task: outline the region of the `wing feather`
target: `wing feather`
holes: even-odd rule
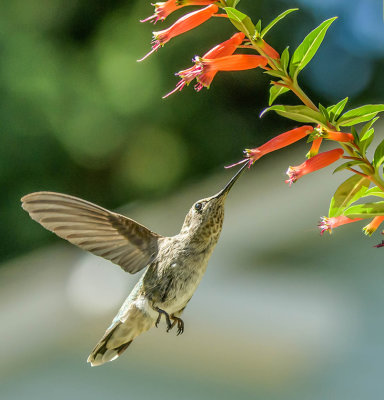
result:
[[[159,241],[162,237],[137,222],[122,215],[110,211],[87,201],[68,195],[51,192],[36,192],[25,196],[21,199],[23,208],[28,212],[32,219],[38,222],[47,229],[77,246],[94,254],[105,258],[120,266],[124,270],[131,273],[135,273],[148,265],[157,253]]]

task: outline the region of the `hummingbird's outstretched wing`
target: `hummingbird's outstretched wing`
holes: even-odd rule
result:
[[[110,211],[84,200],[68,195],[51,192],[37,192],[26,195],[21,199],[23,208],[30,214],[31,218],[38,222],[47,229],[83,249],[109,260],[118,265],[127,272],[134,273],[146,267],[157,253],[158,249],[158,241],[163,237],[146,228],[135,221],[124,216]]]

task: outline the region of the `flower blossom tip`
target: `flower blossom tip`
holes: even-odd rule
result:
[[[370,223],[364,227],[363,226],[363,231],[365,235],[370,236],[377,230],[379,226],[384,220],[384,216],[375,216]]]
[[[349,218],[345,216],[329,217],[324,217],[321,217],[321,220],[318,225],[318,226],[320,230],[320,234],[323,235],[323,233],[327,231],[331,234],[333,229],[342,225],[355,222],[362,220],[362,218]]]

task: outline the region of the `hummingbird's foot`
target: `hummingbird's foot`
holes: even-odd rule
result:
[[[161,319],[161,316],[163,313],[166,319],[167,327],[167,333],[172,327],[172,323],[171,323],[169,314],[165,311],[157,307],[154,307],[154,310],[158,312],[159,314],[157,319],[155,323],[155,326],[158,327],[158,325]]]
[[[173,321],[172,325],[170,329],[172,329],[176,324],[177,322],[177,336],[183,333],[184,331],[184,323],[182,319],[178,317],[171,315],[171,318]]]

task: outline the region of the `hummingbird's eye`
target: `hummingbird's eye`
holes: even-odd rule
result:
[[[200,211],[202,209],[203,205],[203,204],[199,202],[197,203],[196,203],[194,207],[196,211]]]

